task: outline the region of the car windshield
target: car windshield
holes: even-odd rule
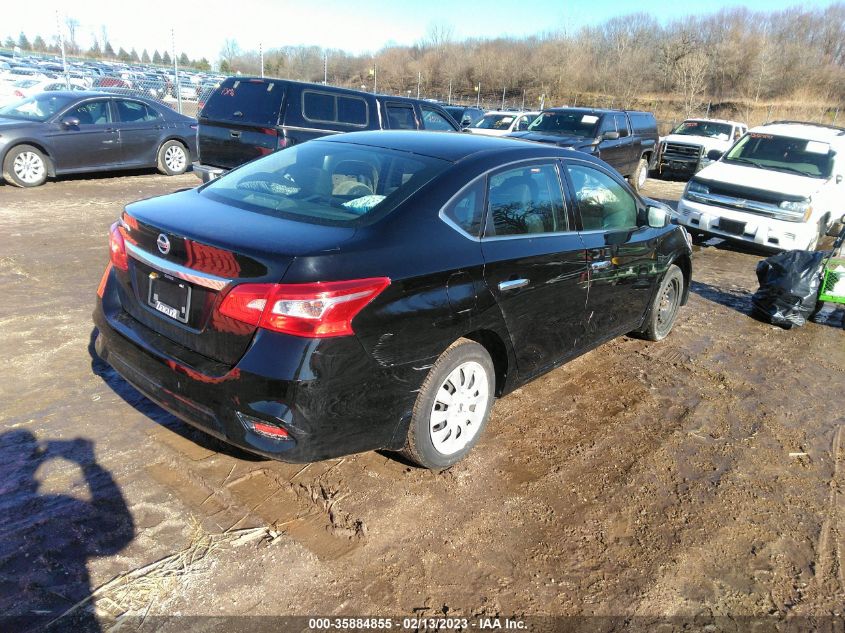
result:
[[[335,142],[310,141],[275,153],[250,163],[215,180],[201,190],[202,194],[214,200],[249,210],[285,218],[323,224],[349,226],[367,223],[386,213],[452,164],[443,160],[388,149]]]
[[[832,171],[834,153],[826,142],[751,132],[744,137],[728,152],[724,160],[729,163],[748,164],[759,168],[817,178],[829,178]]]
[[[78,97],[67,95],[58,95],[51,93],[41,93],[36,95],[0,108],[0,117],[43,122],[64,108]]]
[[[28,88],[37,84],[39,80],[29,79],[24,80],[19,80],[13,83],[14,87],[19,88]]]
[[[674,130],[672,134],[681,135],[688,135],[699,136],[723,140],[730,140],[732,128],[730,124],[707,121],[698,121],[692,120],[690,121],[685,121]]]
[[[471,126],[473,128],[500,130],[507,130],[515,119],[515,115],[511,114],[487,114]]]
[[[564,136],[573,136],[585,138],[595,138],[597,134],[597,127],[599,120],[599,116],[587,113],[574,111],[570,112],[542,112],[528,128],[528,132],[539,132]]]

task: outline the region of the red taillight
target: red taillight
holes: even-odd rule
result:
[[[99,284],[97,291],[97,295],[101,300],[104,295],[105,287],[113,266],[111,262],[109,262],[106,267]]]
[[[109,236],[110,256],[112,264],[119,269],[124,271],[128,271],[128,258],[125,247],[125,242],[119,223],[115,222],[111,227]]]
[[[351,325],[352,319],[391,283],[389,278],[381,277],[355,280],[301,284],[243,284],[234,286],[223,301],[219,309],[220,313],[231,318],[267,329],[303,337],[320,338],[355,334]]]

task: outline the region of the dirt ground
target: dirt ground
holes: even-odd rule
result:
[[[143,398],[93,356],[91,310],[107,256],[107,230],[126,202],[196,185],[195,175],[168,178],[143,172],[65,179],[28,191],[0,184],[0,403],[0,614],[25,618],[5,621],[0,630],[25,630],[56,617],[117,576],[138,568],[56,623],[57,629],[92,630],[125,612],[160,630],[215,629],[220,621],[182,619],[186,616],[274,615],[477,616],[621,616],[627,623],[659,624],[669,617],[724,616],[725,630],[750,630],[741,624],[747,615],[774,621],[804,615],[817,627],[845,611],[845,334],[842,310],[825,309],[819,321],[788,332],[748,316],[759,254],[712,240],[695,252],[692,294],[668,340],[657,344],[621,337],[497,401],[486,434],[467,460],[439,475],[411,467],[388,453],[373,452],[304,466],[253,459],[185,426]],[[676,201],[684,183],[650,181],[646,194]],[[568,621],[611,631],[618,625],[597,618]]]

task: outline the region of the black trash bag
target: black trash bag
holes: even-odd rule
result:
[[[829,252],[794,250],[775,255],[759,262],[756,271],[760,287],[752,297],[752,305],[755,313],[767,322],[786,328],[804,325],[815,311],[819,289],[822,264]]]

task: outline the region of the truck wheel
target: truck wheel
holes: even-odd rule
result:
[[[648,162],[643,158],[641,158],[633,174],[630,176],[629,181],[635,191],[640,192],[644,186],[648,176]]]

